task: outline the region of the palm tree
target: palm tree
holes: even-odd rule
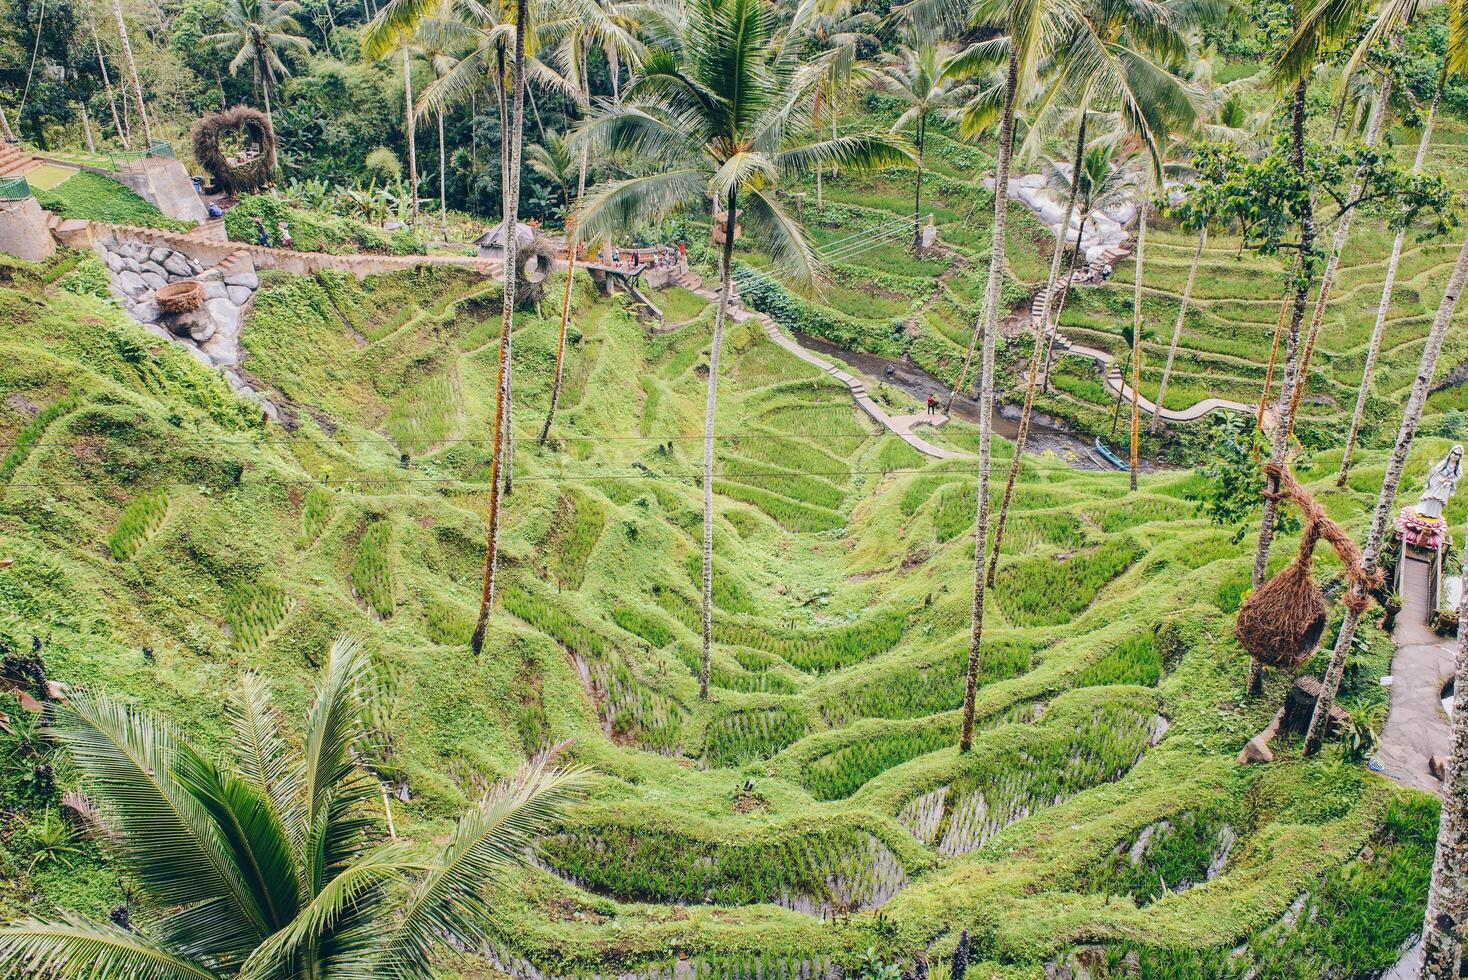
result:
[[[122,118],[119,114],[116,99],[100,43],[100,38],[96,28],[96,23],[91,8],[85,7],[84,13],[92,39],[99,70],[104,86],[118,138],[124,150],[129,149],[130,139]]]
[[[1081,252],[1080,246],[1085,227],[1095,211],[1107,209],[1131,200],[1134,194],[1133,177],[1130,171],[1117,166],[1114,161],[1114,143],[1107,139],[1088,150],[1081,159],[1081,165],[1069,173],[1052,163],[1049,175],[1049,186],[1068,195],[1074,182],[1081,198],[1080,219],[1070,253],[1070,264],[1061,286],[1059,298],[1047,306],[1046,317],[1049,325],[1046,340],[1043,375],[1045,379],[1044,390],[1048,391],[1053,345],[1059,322],[1074,276],[1074,268]]]
[[[274,127],[272,97],[279,79],[290,74],[282,55],[289,53],[305,54],[311,50],[311,43],[300,35],[301,27],[295,18],[302,8],[295,0],[229,0],[221,13],[228,30],[204,38],[223,52],[235,51],[229,65],[230,74],[237,74],[242,67],[249,65],[258,91],[263,90],[265,108],[272,130]]]
[[[703,439],[703,561],[701,697],[707,698],[710,667],[713,509],[713,447],[720,354],[731,295],[733,246],[741,224],[763,245],[778,272],[799,284],[812,284],[818,275],[817,260],[797,220],[785,210],[774,191],[781,176],[832,163],[858,168],[912,161],[910,152],[900,142],[881,134],[848,135],[828,140],[812,139],[810,104],[819,85],[820,66],[803,66],[791,29],[781,29],[767,0],[690,0],[675,49],[651,51],[618,103],[591,117],[578,137],[610,152],[629,151],[652,172],[610,183],[584,203],[577,220],[577,237],[583,241],[601,240],[713,197],[723,209],[715,214],[715,243],[722,245],[720,264],[721,283],[711,343]]]
[[[1399,482],[1432,384],[1437,362],[1468,273],[1468,238],[1464,239],[1419,360],[1418,372],[1409,393],[1393,451],[1386,470],[1363,553],[1363,568],[1368,575],[1373,573],[1391,515]],[[1343,620],[1303,746],[1306,756],[1317,752],[1324,740],[1330,714],[1361,615],[1368,603],[1363,588],[1358,584],[1353,586]],[[1444,72],[1458,74],[1468,70],[1468,19],[1450,16]],[[1433,894],[1464,887],[1461,881],[1451,884],[1440,880],[1435,865]],[[1459,862],[1463,843],[1460,837],[1450,842],[1454,862]],[[1461,806],[1463,800],[1444,799],[1444,809]],[[1456,944],[1462,948],[1461,922],[1457,924]],[[1423,976],[1430,975],[1425,946]],[[1440,841],[1438,862],[1446,860]],[[1458,864],[1453,870],[1461,877],[1465,870]],[[1453,956],[1452,973],[1456,973],[1457,955]],[[1440,961],[1432,969],[1436,971],[1444,968]],[[1460,835],[1461,825],[1455,828]]]
[[[906,107],[891,127],[895,133],[912,128],[916,162],[912,251],[917,254],[922,245],[922,196],[923,158],[928,121],[932,114],[946,112],[968,98],[969,90],[944,75],[943,67],[952,50],[927,39],[900,45],[894,53],[883,56],[882,72],[877,82],[883,90],[894,96]]]
[[[1185,282],[1174,327],[1149,429],[1150,434],[1156,435],[1161,425],[1161,415],[1166,391],[1189,305],[1191,295],[1201,257],[1206,247],[1208,232],[1208,219],[1179,222],[1184,229],[1198,232],[1198,241]]]
[[[1367,349],[1360,383],[1337,479],[1337,486],[1346,486],[1363,415],[1394,289],[1406,228],[1397,229],[1386,268],[1384,283]],[[1448,74],[1445,62],[1420,132],[1412,172],[1415,177],[1421,173],[1431,139],[1435,120]]]
[[[1373,573],[1391,517],[1397,490],[1433,379],[1438,359],[1468,273],[1468,238],[1465,238],[1421,354],[1418,371],[1410,391],[1392,455],[1389,460],[1366,543],[1362,553],[1364,570],[1368,576]],[[1346,612],[1324,679],[1303,747],[1304,754],[1311,755],[1319,750],[1329,724],[1329,716],[1345,667],[1360,617],[1368,603],[1368,597],[1361,585],[1355,584],[1346,605]]]
[[[120,976],[183,980],[270,976],[348,977],[379,976],[428,977],[434,949],[486,942],[490,907],[483,890],[522,858],[537,834],[584,783],[583,771],[552,769],[544,759],[530,764],[461,815],[447,842],[427,854],[384,836],[369,811],[382,785],[358,759],[382,736],[369,728],[374,715],[373,666],[360,645],[343,639],[334,644],[307,718],[299,753],[281,728],[265,680],[245,674],[226,709],[232,736],[224,759],[191,744],[151,714],[95,693],[76,694],[57,713],[54,734],[70,753],[88,790],[102,803],[99,839],[138,889],[140,910],[130,929],[69,914],[47,921],[26,919],[0,927],[0,974],[65,978]]]
[[[569,136],[550,131],[542,143],[530,145],[526,150],[526,165],[555,187],[560,196],[563,214],[570,214],[573,203],[573,188],[576,184],[579,167],[579,157]]]
[[[560,24],[547,25],[547,35],[561,37],[559,56],[561,63],[572,75],[582,114],[592,101],[587,60],[590,50],[601,49],[611,65],[619,52],[635,67],[639,64],[644,50],[632,35],[641,9],[638,3],[607,4],[592,0],[588,3],[573,3],[566,6],[567,15]],[[569,201],[567,158],[578,156],[569,136],[556,147],[547,146],[547,158],[541,162],[552,164],[567,204],[565,221],[568,234],[568,259],[550,403],[537,443],[543,446],[548,438],[563,388],[566,343],[578,248],[582,243],[575,234],[572,211],[579,208],[586,189],[590,152],[583,141],[576,164],[576,193],[574,206]],[[530,165],[538,166],[533,147]]]
[[[970,751],[982,647],[989,523],[989,485],[992,450],[992,404],[994,393],[995,336],[1005,260],[1008,188],[1015,143],[1015,110],[1031,87],[1043,54],[1062,36],[1075,8],[1071,5],[1045,0],[1019,0],[971,9],[949,0],[914,0],[901,11],[913,22],[966,21],[975,26],[1000,27],[1003,36],[974,43],[950,60],[946,73],[953,78],[988,78],[1002,52],[1005,63],[1002,84],[981,89],[961,111],[961,128],[970,135],[981,131],[994,121],[996,109],[999,124],[998,151],[995,169],[991,251],[982,313],[970,344],[970,354],[981,336],[979,450],[973,598],[959,752]],[[958,381],[962,386],[968,360],[967,356]]]
[[[436,79],[442,79],[458,63],[457,46],[450,35],[435,29],[432,23],[421,21],[408,48],[411,55],[416,55],[425,61]],[[441,228],[444,241],[449,239],[446,203],[446,180],[445,105],[438,103],[432,110],[436,117],[437,124],[439,167],[439,193]],[[414,172],[416,165],[414,148],[410,139],[410,173]],[[414,182],[413,213],[416,221],[417,205],[416,182]],[[411,91],[411,69],[405,68],[406,83]],[[417,112],[430,111],[419,106]]]
[[[485,73],[493,69],[500,97],[502,128],[504,263],[502,312],[494,420],[492,424],[490,476],[485,555],[480,608],[470,647],[477,656],[482,648],[495,595],[502,484],[509,489],[509,422],[512,322],[518,283],[518,207],[526,83],[531,76],[555,78],[557,86],[566,87],[567,81],[528,53],[529,39],[534,32],[528,0],[516,0],[508,24],[503,10],[492,5],[464,4],[453,19],[431,18],[441,0],[390,0],[368,27],[363,40],[364,56],[375,57],[390,51],[429,18],[435,20],[435,28],[461,37],[471,49],[423,92],[420,103],[431,109],[468,99]],[[510,72],[504,73],[508,43]]]
[[[1443,781],[1443,798],[1427,907],[1423,922],[1420,980],[1457,980],[1463,949],[1464,912],[1468,907],[1462,855],[1468,844],[1468,824],[1461,802],[1468,799],[1468,603],[1459,602],[1458,643],[1451,721],[1453,744]],[[1468,582],[1468,566],[1459,572]]]
[[[119,31],[124,58],[129,70],[129,74],[143,127],[145,142],[151,146],[153,139],[144,97],[120,0],[112,0],[112,9]]]
[[[874,12],[867,10],[853,12],[850,0],[802,0],[794,13],[794,24],[806,33],[817,50],[821,51],[820,62],[826,69],[816,98],[812,103],[812,122],[818,129],[828,121],[832,139],[837,136],[840,104],[853,90],[874,80],[873,71],[858,58],[859,50],[864,42],[873,47],[880,47],[881,41],[875,32],[882,22]],[[824,167],[816,167],[815,172],[817,208],[823,208]],[[837,175],[837,167],[832,165],[832,177]]]

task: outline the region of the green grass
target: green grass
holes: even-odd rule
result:
[[[1095,548],[1080,552],[1068,558],[1025,559],[1000,568],[997,589],[998,603],[1006,618],[1013,623],[1026,626],[1053,625],[1066,622],[1085,610],[1100,590],[1140,556],[1141,550],[1133,540],[1124,537],[1108,541]]]
[[[586,795],[536,851],[552,872],[515,870],[485,898],[509,967],[525,956],[548,978],[652,974],[680,952],[733,980],[806,962],[855,972],[866,948],[908,970],[919,949],[940,963],[965,929],[976,946],[971,975],[1031,980],[1084,943],[1159,977],[1216,976],[1235,948],[1259,977],[1365,976],[1390,962],[1422,917],[1434,808],[1328,749],[1308,761],[1284,738],[1272,766],[1239,767],[1237,751],[1280,707],[1292,679],[1271,673],[1263,697],[1247,699],[1231,615],[1247,587],[1250,543],[1196,515],[1202,479],[1191,472],[1148,473],[1129,495],[1124,474],[1087,472],[1035,455],[1024,459],[977,661],[973,748],[956,752],[971,630],[973,462],[926,460],[856,411],[845,387],[745,329],[731,330],[718,392],[711,692],[699,698],[705,322],[657,335],[610,301],[578,288],[562,406],[548,446],[533,444],[549,398],[559,317],[519,314],[514,347],[516,483],[502,504],[495,596],[481,653],[469,651],[482,580],[498,312],[496,287],[443,270],[374,277],[267,275],[242,333],[251,376],[294,408],[291,429],[270,422],[178,347],[137,327],[88,285],[75,255],[38,266],[0,263],[0,428],[8,445],[0,491],[0,643],[20,652],[40,636],[49,676],[148,707],[213,753],[231,737],[218,709],[244,670],[266,676],[296,719],[333,638],[356,635],[402,679],[390,729],[410,798],[392,802],[398,836],[409,849],[452,832],[452,819],[542,745],[597,774]],[[90,839],[73,869],[29,867],[59,800],[33,796],[15,739],[0,730],[0,919],[67,909],[100,918],[124,902],[116,867]],[[938,319],[961,338],[982,277],[984,209],[961,231],[987,148],[953,144],[935,171],[934,205],[962,262],[945,284],[900,249],[836,269],[842,291],[879,286],[884,303],[921,302],[942,288]],[[1257,313],[1218,257],[1208,310],[1187,331],[1189,385],[1257,378],[1254,328],[1220,314]],[[903,174],[842,178],[820,224],[829,237],[903,204]],[[912,336],[819,302],[803,310],[919,359],[954,346],[931,317]],[[1325,497],[1351,534],[1361,535],[1384,461],[1368,445],[1350,493]],[[1101,291],[1076,311],[1101,344],[1123,318]],[[1199,869],[1225,823],[1237,838],[1220,875],[1198,888]],[[1414,448],[1402,494],[1448,444],[1425,434]],[[1324,496],[1334,471],[1319,454],[1300,476]],[[1410,346],[1385,358],[1384,398],[1412,356]],[[1370,624],[1369,681],[1391,646]],[[1425,296],[1439,263],[1426,252],[1412,258]],[[1301,894],[1312,911],[1292,928],[1276,927]],[[1160,230],[1159,278],[1177,273]],[[971,425],[932,438],[972,446]],[[1345,692],[1359,704],[1373,686],[1357,678]],[[62,790],[75,788],[71,767],[55,759]],[[1317,384],[1346,376],[1344,353]]]
[[[169,501],[166,491],[158,489],[144,492],[129,502],[107,540],[108,549],[114,559],[125,560],[133,557],[162,523],[168,513]]]
[[[81,171],[51,189],[35,187],[35,197],[42,207],[65,219],[78,219],[181,231],[194,227],[193,223],[169,218],[151,204],[120,183],[102,175]]]

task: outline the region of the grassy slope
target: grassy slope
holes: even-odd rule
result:
[[[21,444],[0,472],[0,551],[16,563],[0,575],[0,635],[15,649],[40,635],[53,677],[101,686],[150,706],[207,741],[220,737],[219,700],[246,668],[270,675],[289,717],[300,717],[318,659],[336,634],[358,633],[402,672],[404,703],[396,724],[412,794],[398,825],[422,839],[537,743],[574,737],[573,756],[605,773],[595,795],[543,852],[569,875],[596,879],[600,895],[531,871],[495,906],[505,941],[551,968],[587,970],[684,954],[851,958],[869,945],[905,955],[931,942],[940,953],[967,927],[991,975],[1038,977],[1045,962],[1077,943],[1104,942],[1116,957],[1132,949],[1167,976],[1247,942],[1266,976],[1319,976],[1323,964],[1382,966],[1416,923],[1435,820],[1431,805],[1332,757],[1244,771],[1231,760],[1284,695],[1281,677],[1259,703],[1242,700],[1243,659],[1230,630],[1250,546],[1192,517],[1187,474],[1145,476],[1141,498],[1124,501],[1124,477],[1027,462],[1016,505],[1016,553],[1002,566],[979,699],[981,734],[967,759],[951,750],[967,622],[973,477],[960,466],[925,463],[854,412],[847,392],[742,326],[731,329],[721,389],[715,700],[698,704],[694,667],[699,444],[707,311],[686,329],[654,338],[620,309],[579,293],[562,416],[550,447],[519,441],[504,538],[505,591],[484,655],[472,659],[465,644],[476,601],[496,343],[495,287],[459,275],[267,280],[245,337],[251,374],[297,406],[297,431],[267,427],[205,370],[86,292],[87,268],[51,267],[4,269],[0,441]],[[122,898],[93,851],[61,857],[39,846],[55,810],[24,796],[15,766],[5,769],[1,915],[68,906],[102,915]],[[1152,902],[1146,870],[1101,873],[1113,852],[1162,819],[1176,825],[1205,818],[1238,834],[1225,874],[1207,885]],[[821,868],[840,867],[860,883],[877,848],[911,883],[880,910],[827,921],[765,903],[788,887],[820,890]],[[956,856],[914,818],[920,799],[946,786],[983,793],[993,814],[1033,813]],[[516,427],[522,439],[537,429],[546,399],[557,319],[523,316],[516,337]],[[1365,520],[1376,460],[1366,459],[1352,490],[1329,493],[1331,512],[1357,526]],[[643,901],[703,895],[710,859],[737,872],[714,908]],[[1267,932],[1302,894],[1322,910],[1281,945]],[[1379,634],[1354,699],[1368,696],[1388,657]],[[1195,866],[1213,840],[1155,855]],[[1155,714],[1172,722],[1160,745],[1145,746]],[[587,834],[614,843],[607,856],[586,860]],[[1414,457],[1413,478],[1442,446],[1427,439]],[[1349,938],[1366,923],[1376,945]],[[584,689],[573,653],[595,682]]]

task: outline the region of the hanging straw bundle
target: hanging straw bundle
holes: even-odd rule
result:
[[[1317,647],[1327,622],[1327,603],[1312,576],[1313,551],[1322,537],[1342,559],[1348,580],[1361,588],[1348,590],[1343,601],[1361,613],[1369,603],[1370,580],[1364,571],[1362,554],[1355,541],[1327,516],[1322,506],[1302,488],[1288,471],[1271,463],[1266,466],[1266,472],[1279,478],[1277,499],[1290,499],[1301,509],[1304,527],[1296,560],[1254,591],[1242,605],[1236,618],[1235,635],[1246,649],[1266,665],[1290,671],[1298,670]]]

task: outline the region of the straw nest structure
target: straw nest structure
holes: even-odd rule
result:
[[[1301,510],[1304,527],[1296,560],[1253,592],[1242,605],[1236,618],[1235,635],[1246,649],[1266,665],[1290,671],[1298,670],[1317,647],[1327,622],[1327,603],[1312,574],[1313,550],[1323,538],[1343,560],[1347,578],[1361,589],[1348,591],[1344,602],[1364,606],[1369,603],[1369,577],[1364,569],[1362,555],[1354,540],[1327,516],[1322,506],[1305,491],[1287,470],[1270,464],[1265,470],[1280,481],[1277,499],[1293,501]]]
[[[270,182],[276,163],[276,140],[268,115],[248,106],[235,106],[222,111],[206,115],[196,123],[192,136],[195,157],[199,163],[213,178],[218,187],[231,194],[251,193],[260,190]],[[244,151],[234,156],[230,155],[220,141],[232,133],[241,134]]]

